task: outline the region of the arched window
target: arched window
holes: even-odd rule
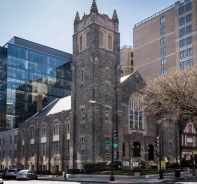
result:
[[[140,152],[141,148],[141,146],[139,142],[134,142],[133,145],[132,150],[133,148],[133,157],[140,157],[141,156]]]
[[[103,32],[101,31],[99,31],[99,46],[102,47],[103,47]]]
[[[108,35],[108,49],[111,50],[112,50],[112,36],[110,35]]]
[[[53,125],[53,135],[59,135],[59,124],[57,123]]]
[[[129,116],[130,128],[135,129],[142,129],[143,127],[143,121],[142,106],[140,101],[140,97],[136,94],[137,95],[132,95],[129,101]]]
[[[79,51],[82,51],[82,44],[83,46],[82,40],[82,36],[80,36],[79,41]]]
[[[89,32],[87,32],[86,35],[86,48],[90,47],[89,46]]]

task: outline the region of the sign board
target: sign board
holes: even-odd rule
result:
[[[193,138],[187,138],[187,142],[189,143],[193,143]]]
[[[138,167],[139,165],[140,164],[136,161],[133,162],[133,167]]]
[[[161,168],[162,170],[166,170],[166,162],[165,161],[161,161]],[[158,170],[160,170],[160,164],[158,164]]]
[[[123,161],[122,163],[123,167],[129,167],[130,166],[130,162],[128,161]]]

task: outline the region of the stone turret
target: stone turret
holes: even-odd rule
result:
[[[93,0],[92,6],[90,12],[90,13],[94,13],[92,12],[97,13],[98,13],[97,5],[96,4],[95,0]]]
[[[77,11],[74,22],[74,32],[77,32],[77,24],[80,20],[79,14],[78,11]]]
[[[114,23],[114,27],[116,28],[116,31],[118,31],[119,23],[118,17],[115,9],[113,13],[112,19]]]

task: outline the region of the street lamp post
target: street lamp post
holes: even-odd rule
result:
[[[113,161],[114,157],[114,133],[113,129],[114,127],[112,123],[112,148],[111,151],[112,149],[111,156],[111,160],[112,164],[111,171],[110,181],[115,181],[115,178],[113,174],[113,163],[114,159]],[[92,100],[90,100],[89,103],[95,104],[95,103],[105,106],[105,105],[99,102]],[[113,124],[114,122],[114,111],[113,114],[112,122]],[[112,110],[114,109],[110,106],[108,106],[112,108]]]

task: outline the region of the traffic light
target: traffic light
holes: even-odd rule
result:
[[[158,147],[159,149],[159,137],[157,137],[159,136],[155,137],[155,147]]]
[[[118,140],[118,131],[114,131],[114,139],[115,141]]]
[[[159,136],[155,137],[155,154],[158,158],[159,156]]]

